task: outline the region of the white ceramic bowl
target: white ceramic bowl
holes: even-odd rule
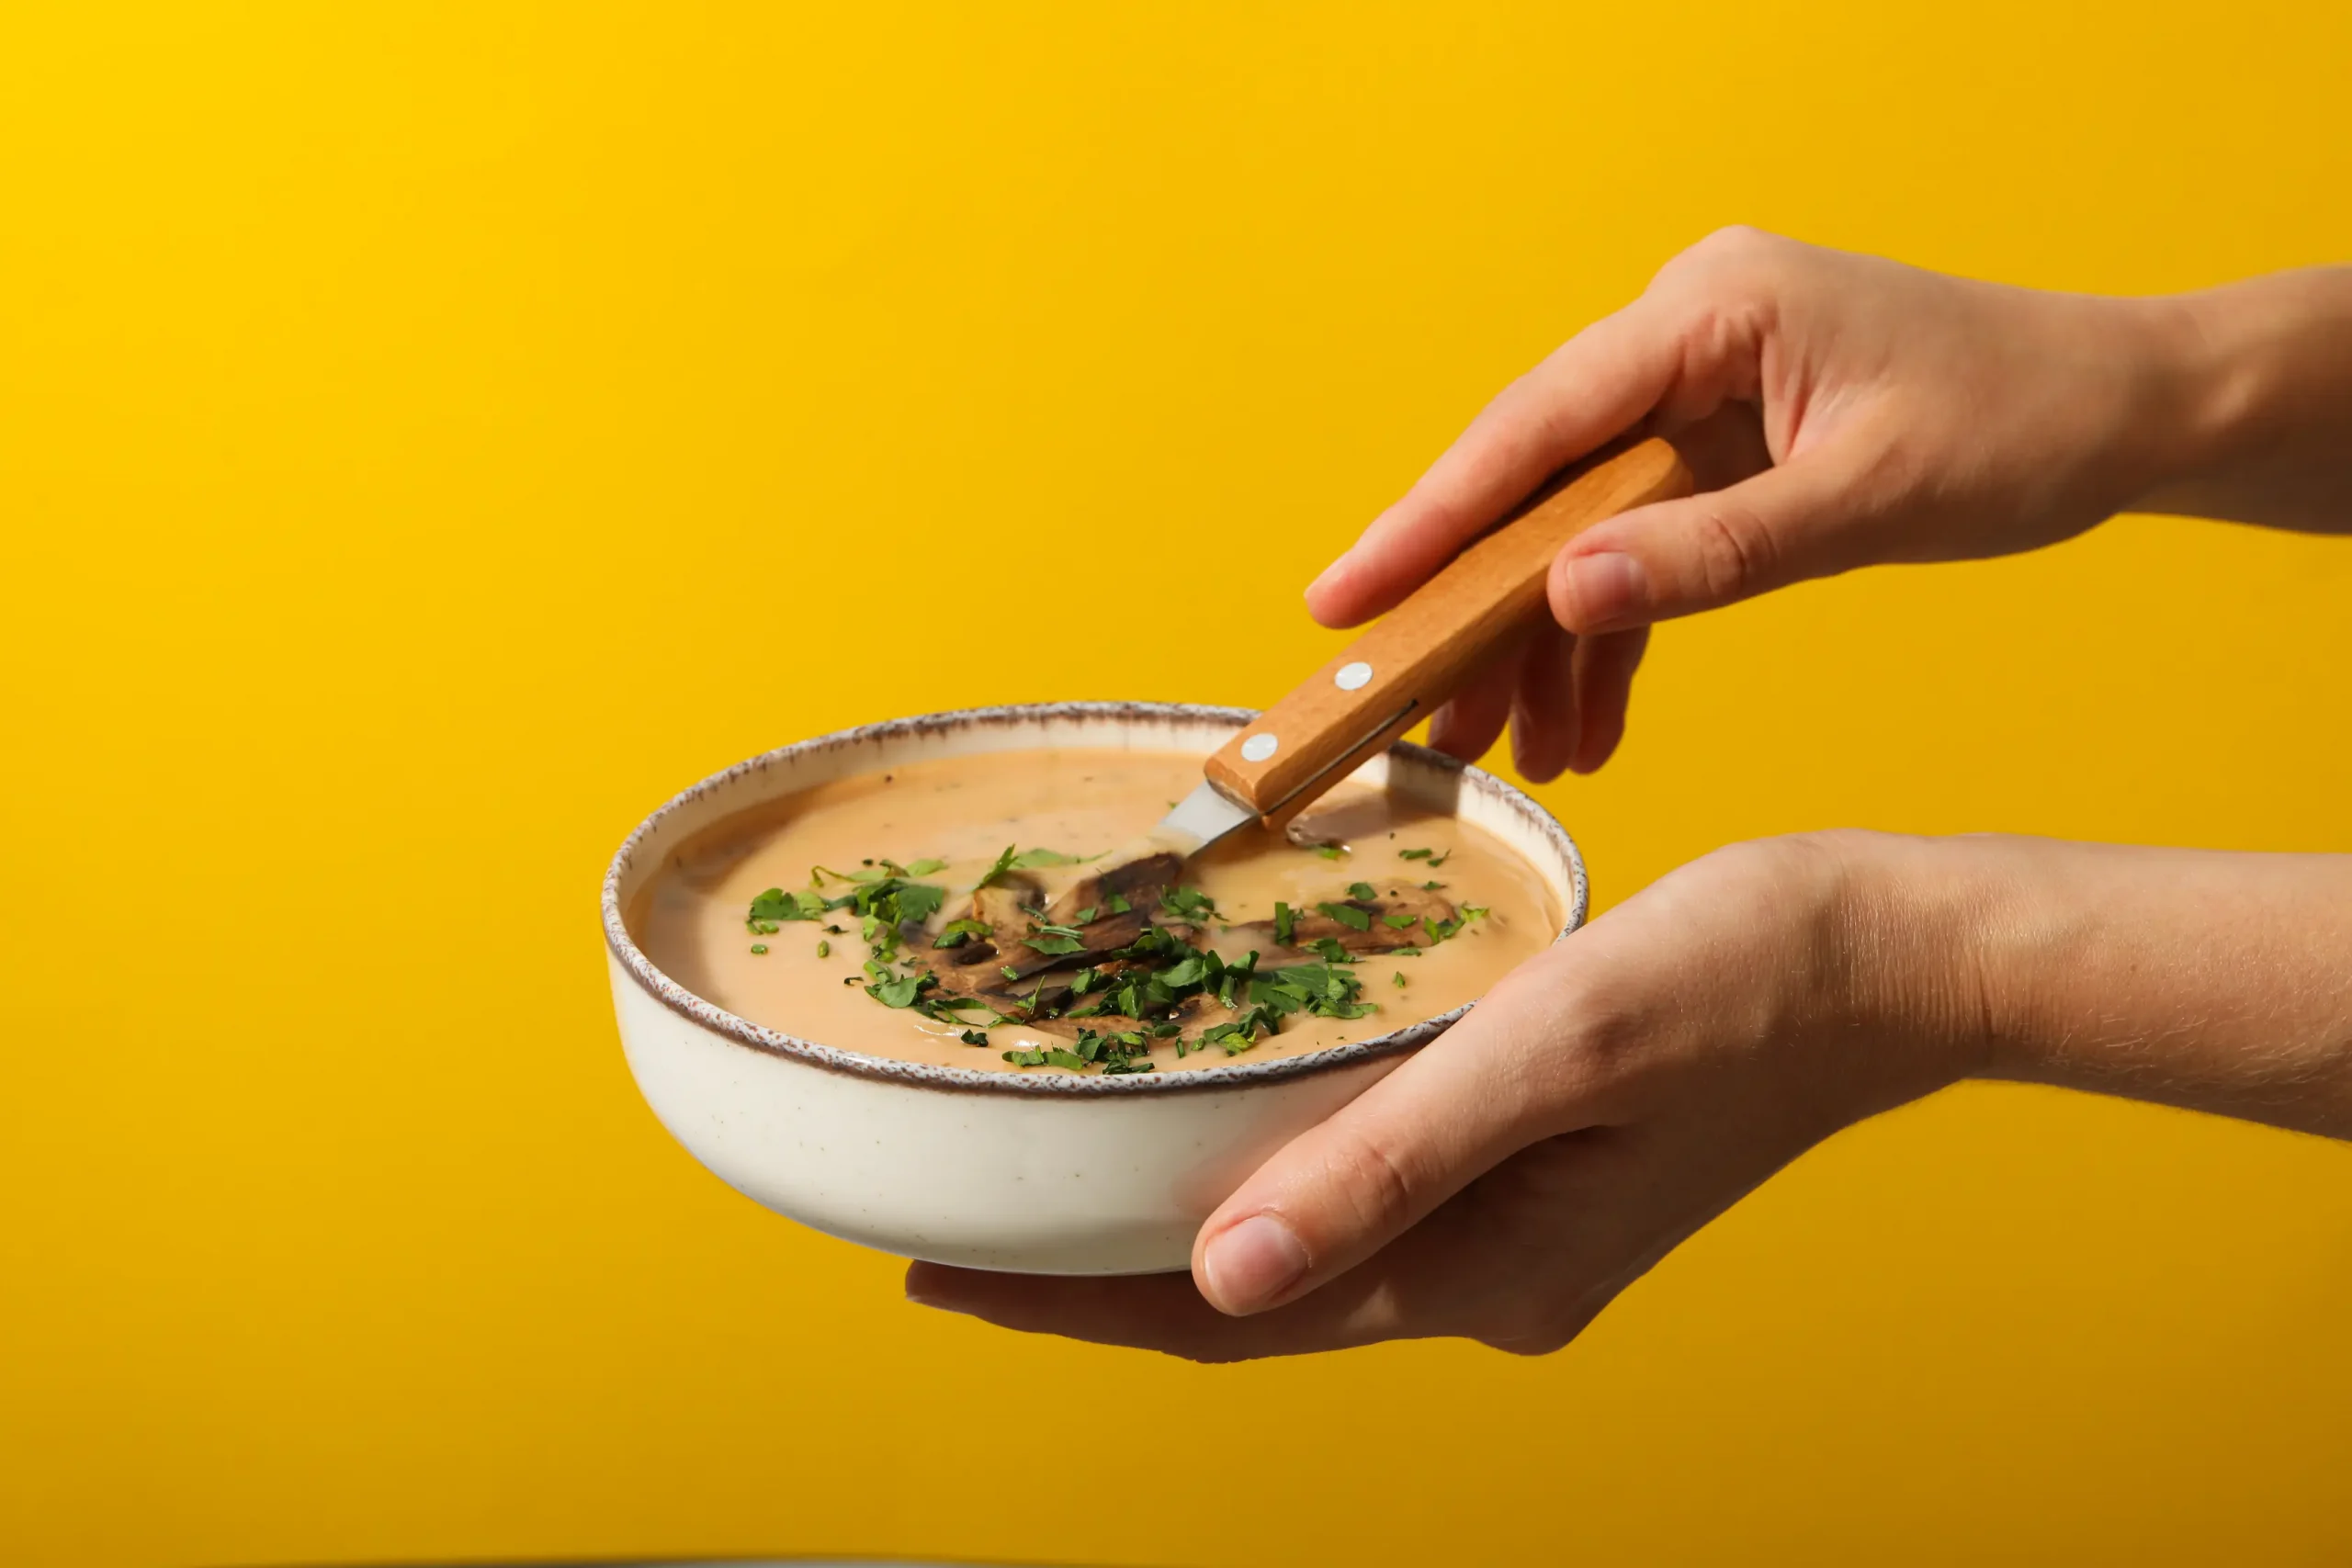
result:
[[[622,919],[634,896],[681,840],[741,809],[842,777],[945,756],[1048,747],[1212,752],[1255,715],[1245,710],[1156,704],[1075,703],[953,712],[865,727],[789,746],[731,768],[687,789],[650,816],[617,850],[603,886],[603,915],[622,1043],[638,1085],[662,1124],[706,1167],[746,1196],[825,1233],[903,1256],[992,1269],[1063,1274],[1121,1274],[1185,1269],[1198,1224],[1272,1152],[1351,1100],[1461,1016],[1462,1010],[1374,1038],[1295,1057],[1235,1062],[1204,1070],[1117,1077],[990,1072],[880,1059],[754,1025],[683,989],[640,952]],[[1586,871],[1570,836],[1532,799],[1491,775],[1417,746],[1399,744],[1356,774],[1489,830],[1537,869],[1576,930],[1588,911]]]

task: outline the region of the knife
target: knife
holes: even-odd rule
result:
[[[1569,540],[1598,523],[1641,505],[1690,495],[1695,481],[1680,453],[1663,438],[1612,445],[1556,476],[1497,527],[1482,536],[1318,671],[1247,726],[1205,761],[1204,781],[1169,813],[1137,848],[1188,856],[1252,822],[1277,830],[1349,773],[1436,711],[1488,658],[1546,614],[1546,581],[1553,560]]]

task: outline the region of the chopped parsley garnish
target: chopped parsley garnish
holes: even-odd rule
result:
[[[765,943],[752,943],[750,949],[751,953],[755,955],[765,955],[769,950]]]
[[[1086,950],[1082,933],[1073,927],[1053,924],[1036,924],[1024,941],[1036,953],[1052,956],[1064,956]]]
[[[1196,942],[1213,920],[1231,933],[1238,926],[1201,888],[1178,886],[1150,890],[1150,915],[1114,931],[1100,922],[1136,910],[1127,896],[1106,890],[1099,903],[1052,918],[1025,892],[930,928],[946,907],[947,888],[918,878],[944,869],[940,858],[899,863],[878,857],[848,873],[815,867],[807,891],[768,890],[753,900],[747,918],[755,923],[821,919],[839,910],[855,919],[870,952],[862,975],[846,977],[880,1003],[940,1021],[964,1043],[987,1047],[991,1024],[1042,1026],[1067,1019],[1076,1039],[1003,1050],[1002,1059],[1017,1066],[1124,1074],[1151,1072],[1156,1043],[1172,1040],[1178,1058],[1213,1046],[1228,1055],[1248,1052],[1297,1014],[1354,1021],[1379,1010],[1365,996],[1362,954],[1330,934],[1304,941],[1298,925],[1307,912],[1371,940],[1359,945],[1418,958],[1413,934],[1443,941],[1485,911],[1467,905],[1446,919],[1385,912],[1375,883],[1352,881],[1346,897],[1303,909],[1277,901],[1270,926],[1274,949],[1295,954],[1302,944],[1314,958],[1261,970],[1257,951],[1236,962]],[[1084,857],[1007,845],[978,887],[1020,870],[1080,863]],[[976,944],[982,958],[994,947],[1034,954],[1023,964],[958,966],[944,953]],[[1346,850],[1327,844],[1318,852],[1337,860]],[[1389,982],[1401,991],[1408,976],[1396,969]],[[830,942],[818,942],[819,957],[831,956]],[[1405,858],[1435,861],[1434,850]]]
[[[1317,911],[1329,918],[1355,931],[1368,932],[1371,928],[1372,917],[1370,913],[1350,904],[1328,902],[1321,902],[1317,905]]]
[[[1434,849],[1425,848],[1402,850],[1398,852],[1399,859],[1410,861],[1427,861],[1432,870],[1442,865],[1449,859],[1453,852],[1449,850],[1441,854]]]
[[[1162,909],[1186,923],[1197,925],[1216,914],[1215,902],[1198,890],[1178,886],[1169,888],[1162,893],[1160,901]]]
[[[986,939],[992,935],[990,927],[984,921],[975,919],[960,919],[948,922],[933,945],[942,948],[952,948],[974,938]]]
[[[922,990],[936,984],[936,980],[926,973],[885,979],[865,987],[868,994],[887,1006],[896,1009],[912,1007]]]
[[[988,887],[1010,871],[1039,869],[1081,863],[1086,857],[1069,855],[1041,847],[1020,852],[1014,845],[1008,845],[987,873],[975,884],[976,887]]]
[[[1315,852],[1324,859],[1337,861],[1346,852],[1343,847],[1332,844],[1320,844],[1314,847]]]
[[[1432,917],[1424,917],[1421,923],[1431,943],[1451,939],[1460,931],[1468,922],[1487,913],[1487,909],[1482,907],[1464,905],[1460,907],[1455,915],[1446,920],[1440,920]]]
[[[773,887],[755,896],[751,902],[746,921],[755,925],[765,925],[772,934],[776,922],[817,919],[830,907],[822,894],[814,890],[788,893],[779,887]]]

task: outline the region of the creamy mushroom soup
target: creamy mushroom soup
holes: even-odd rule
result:
[[[906,1060],[1004,1072],[1168,1073],[1299,1054],[1387,1032],[1466,1004],[1554,939],[1564,915],[1534,870],[1486,832],[1403,795],[1342,784],[1281,837],[1250,828],[1187,862],[1126,848],[1201,779],[1199,757],[1171,753],[1043,749],[929,761],[822,785],[718,822],[684,845],[638,897],[628,923],[651,962],[690,991],[749,1021],[825,1045]]]

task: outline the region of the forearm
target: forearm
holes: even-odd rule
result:
[[[2311,532],[2352,533],[2352,265],[2303,269],[2152,304],[2159,322],[2160,355],[2177,390],[2178,428],[2161,433],[2153,459],[2153,486],[2132,509],[2214,517]]]
[[[1965,969],[1953,987],[1973,988],[1980,1008],[1980,1076],[2034,1081],[2184,1107],[2338,1137],[2352,1137],[2352,856],[2263,854],[2117,847],[2018,839],[1943,840],[1971,868],[1938,894],[1958,940],[1950,962]]]

